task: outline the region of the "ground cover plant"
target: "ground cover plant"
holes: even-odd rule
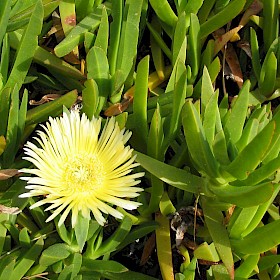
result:
[[[280,279],[279,265],[280,223],[279,211],[280,125],[279,88],[280,71],[279,26],[279,0],[200,0],[194,1],[172,0],[2,0],[0,6],[0,280],[35,279],[167,279]]]

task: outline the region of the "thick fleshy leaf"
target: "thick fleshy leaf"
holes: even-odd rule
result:
[[[188,45],[187,50],[188,48],[187,57],[187,63],[190,65],[192,73],[191,74],[191,78],[189,79],[190,83],[194,82],[197,76],[199,69],[200,65],[201,47],[201,43],[200,28],[199,21],[196,15],[191,13],[190,18],[190,23],[189,34],[187,43]]]
[[[3,280],[8,280],[6,279],[10,280],[11,278],[12,273],[14,269],[16,263],[16,259],[11,258],[9,261],[8,260],[6,266],[4,266],[3,270],[0,271],[0,279]]]
[[[157,254],[160,268],[163,279],[172,279],[174,274],[173,269],[172,257],[171,244],[170,230],[169,219],[161,214],[160,212],[156,212],[155,220],[159,223],[159,227],[156,230],[156,236]]]
[[[98,86],[94,79],[88,79],[84,84],[85,87],[82,92],[82,100],[83,104],[82,111],[83,112],[87,115],[89,119],[92,119],[93,115],[94,117],[97,109],[99,94]]]
[[[66,81],[65,76],[70,77],[77,80],[84,80],[85,76],[76,68],[63,60],[58,58],[57,56],[49,52],[43,48],[39,46],[37,46],[33,57],[33,61],[40,65],[44,66],[50,70],[56,71],[62,75],[64,75],[64,80],[63,83]],[[18,31],[14,31],[14,32],[9,33],[9,36],[11,47],[17,50],[19,47],[19,43],[22,37],[22,36]]]
[[[105,272],[101,275],[107,279],[116,280],[130,279],[137,280],[154,280],[159,279],[148,275],[137,272],[132,271],[129,271],[121,273]],[[90,275],[90,279],[92,280],[92,275]]]
[[[252,254],[252,255],[245,256],[243,261],[240,265],[235,271],[235,277],[236,279],[240,278],[245,279],[249,279],[252,273],[255,269],[257,269],[258,262],[260,258],[260,255],[258,254]]]
[[[0,39],[1,45],[5,34],[8,23],[9,17],[10,14],[12,1],[10,0],[4,0],[1,2],[0,9]]]
[[[102,273],[108,272],[121,273],[128,271],[128,270],[126,267],[119,263],[115,261],[107,260],[94,260],[87,258],[84,257],[83,259],[82,266],[83,266],[82,271],[92,271]]]
[[[38,36],[40,33],[42,28],[43,14],[43,10],[42,1],[37,1],[36,6],[35,4],[34,10],[29,20],[29,22],[23,34],[16,54],[16,58],[12,69],[7,82],[6,87],[13,87],[16,82],[20,88],[26,76],[34,55],[36,49],[38,45]]]
[[[279,11],[278,2],[273,0],[268,0],[264,3],[263,8],[263,37],[264,45],[267,52],[269,48],[272,43],[279,35],[278,36],[279,22],[279,17],[278,19]]]
[[[62,113],[63,106],[67,107],[65,108],[70,108],[75,102],[77,98],[77,91],[73,90],[55,100],[41,105],[37,107],[31,109],[27,111],[26,120],[26,125],[28,125],[45,121],[49,118],[49,116],[55,117]]]
[[[71,253],[69,246],[63,243],[54,243],[56,244],[52,245],[43,251],[41,255],[39,260],[39,264],[43,266],[49,266],[59,261],[67,258]]]
[[[157,15],[159,19],[167,25],[173,28],[175,26],[177,19],[177,17],[169,4],[167,0],[163,0],[160,2],[159,2],[156,0],[151,0],[149,1],[153,9]]]
[[[207,68],[204,65],[203,71],[201,89],[201,113],[203,117],[205,112],[206,107],[210,100],[210,99],[214,93],[214,91],[211,79]]]
[[[0,253],[1,255],[4,247],[4,245],[6,237],[7,229],[1,222],[0,227]]]
[[[108,42],[109,28],[108,21],[108,17],[105,6],[102,10],[102,15],[101,20],[98,31],[95,41],[94,46],[101,48],[107,55]]]
[[[193,193],[204,193],[206,189],[206,181],[202,178],[194,175],[182,169],[176,168],[172,166],[159,161],[138,152],[136,152],[137,156],[136,161],[140,163],[142,167],[163,181],[170,185],[183,190]]]
[[[257,205],[253,206],[244,208],[235,207],[234,211],[229,221],[228,228],[229,233],[231,238],[239,238],[244,231],[250,223],[254,217],[254,216],[258,210],[259,206]]]
[[[231,241],[234,251],[239,252],[245,254],[259,254],[267,251],[280,244],[280,236],[279,234],[280,220],[277,220],[257,228],[249,234],[242,239],[232,239]]]
[[[204,199],[202,201],[202,205],[205,221],[210,234],[219,255],[226,268],[231,279],[234,279],[234,266],[233,257],[232,253],[231,246],[227,230],[224,224],[224,218],[223,213],[219,210],[213,207]]]
[[[88,257],[92,259],[96,259],[105,254],[111,253],[111,252],[115,251],[120,244],[124,241],[130,230],[132,226],[132,221],[129,217],[125,216],[122,221],[118,228],[116,230],[106,241],[102,242],[101,246],[96,250],[88,253]]]
[[[163,154],[161,151],[162,143],[164,138],[163,129],[163,125],[160,107],[157,103],[157,107],[153,115],[148,136],[147,149],[147,154],[155,159],[163,160]],[[162,195],[164,190],[164,183],[156,176],[152,173],[151,180],[151,184],[152,188],[150,201],[149,203],[149,207],[144,210],[146,214],[150,214],[158,210],[158,206]]]
[[[228,166],[224,168],[226,171],[238,179],[243,180],[247,178],[252,171],[257,167],[271,147],[271,141],[275,132],[276,128],[276,124],[272,121],[254,138]]]
[[[184,104],[186,96],[186,79],[187,73],[186,68],[184,64],[181,60],[178,60],[175,65],[165,92],[173,91],[173,105],[172,112],[170,117],[170,121],[166,121],[164,127],[167,132],[165,134],[165,138],[161,147],[162,153],[165,153],[170,144],[175,138],[181,126],[181,114],[182,108]]]
[[[149,61],[149,56],[144,57],[139,63],[137,68],[137,72],[135,84],[135,90],[133,102],[133,106],[134,122],[135,132],[133,133],[133,137],[137,144],[136,149],[138,146],[141,151],[145,151],[147,146],[148,129],[147,118],[147,109],[148,87]]]
[[[186,45],[187,41],[186,39],[187,27],[188,27],[186,23],[186,15],[184,12],[179,15],[178,20],[175,27],[173,40],[172,41],[172,62],[174,66],[175,64],[175,63],[178,58],[184,63],[186,59]],[[184,47],[182,52],[181,50],[182,46]]]
[[[117,250],[120,250],[129,244],[142,237],[155,230],[158,226],[158,224],[154,221],[149,221],[151,222],[146,222],[142,223],[138,226],[133,228],[128,234],[125,239],[117,248]]]
[[[191,100],[187,100],[182,110],[182,119],[186,141],[192,158],[201,173],[206,174],[211,177],[215,178],[219,176],[218,169],[218,163],[214,157],[206,138],[199,114],[196,109]]]
[[[74,27],[64,40],[59,43],[54,49],[55,53],[58,57],[60,57],[64,56],[72,51],[79,44],[83,42],[85,33],[90,30],[94,30],[99,26],[101,19],[103,5],[101,5],[96,8],[86,17]]]
[[[89,219],[82,216],[83,215],[79,212],[78,216],[77,223],[74,228],[76,238],[79,248],[80,252],[82,252],[84,246],[87,239],[89,228]]]
[[[229,141],[233,142],[231,143],[236,143],[240,138],[242,134],[244,125],[246,119],[249,101],[249,96],[250,82],[246,81],[238,95],[238,97],[235,101],[225,125],[225,134]]]
[[[129,75],[134,64],[135,58],[136,57],[139,32],[139,26],[141,13],[143,2],[143,0],[133,1],[126,2],[125,7],[126,14],[125,15],[125,19],[122,20],[126,22],[122,26],[120,41],[118,52],[118,56],[116,68],[123,72],[123,84]]]
[[[206,106],[204,114],[203,126],[205,133],[205,135],[210,146],[213,145],[215,137],[217,122],[219,122],[219,118],[218,113],[219,115],[218,104],[218,97],[219,95],[217,90],[211,97],[209,101]],[[213,152],[214,154],[214,149]]]
[[[169,197],[167,192],[164,192],[161,198],[160,205],[159,203],[160,212],[165,216],[172,214],[174,214],[176,212],[176,208],[173,205]]]
[[[219,262],[220,260],[220,258],[215,248],[214,243],[212,243],[209,245],[205,242],[201,244],[194,250],[194,256],[198,259],[214,262]]]
[[[242,10],[246,2],[246,0],[234,0],[229,3],[226,7],[213,16],[209,18],[206,22],[201,25],[201,37],[205,37],[216,30],[220,28],[229,22],[239,14]]]
[[[259,48],[256,32],[253,28],[250,28],[250,42],[252,57],[252,64],[254,73],[258,81],[260,79],[261,67],[260,61]]]
[[[86,60],[88,65],[87,69],[88,73],[88,78],[90,79],[94,79],[98,86],[99,94],[99,103],[96,112],[97,116],[101,111],[109,94],[110,89],[109,70],[109,66],[106,54],[103,49],[94,46],[91,49],[88,53]]]
[[[280,262],[280,255],[269,255],[265,256],[262,256],[259,261],[258,265],[260,272],[264,270],[266,270],[273,267],[275,265],[279,264]]]
[[[265,96],[266,97],[270,97],[273,92],[275,87],[277,71],[277,59],[274,53],[272,51],[271,53],[267,55],[261,69],[260,75],[259,86],[261,94]]]
[[[43,238],[41,237],[26,253],[19,262],[18,261],[12,273],[11,278],[12,279],[21,279],[35,262],[38,258],[43,248],[44,242]]]
[[[118,54],[121,30],[122,26],[123,12],[123,1],[121,0],[115,0],[117,1],[112,1],[112,16],[113,20],[110,25],[109,48],[108,46],[108,59],[110,67],[110,72],[113,76],[116,70],[116,66]]]
[[[3,163],[5,167],[9,167],[13,162],[15,158],[16,153],[18,149],[17,144],[18,143],[17,139],[22,136],[18,136],[18,131],[19,123],[18,125],[19,117],[19,88],[17,84],[15,84],[11,93],[11,100],[10,104],[8,121],[7,125],[6,142],[6,146],[3,155]]]
[[[248,185],[250,186],[233,186],[229,185],[221,186],[209,186],[210,190],[216,195],[219,200],[243,207],[249,207],[261,204],[265,202],[270,199],[274,191],[274,183],[269,182],[254,186]]]
[[[279,192],[280,188],[280,184],[279,184],[275,186],[275,189],[273,194],[269,200],[262,204],[258,206],[258,208],[255,214],[246,228],[241,234],[242,237],[244,237],[249,234],[256,228],[257,228],[266,213],[275,199]]]
[[[65,266],[63,270],[59,273],[59,275],[57,279],[60,280],[77,279],[75,278],[80,271],[82,264],[82,255],[78,253],[75,253],[71,258],[69,261],[70,263],[70,265]]]

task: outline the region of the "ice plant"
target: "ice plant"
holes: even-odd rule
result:
[[[84,113],[81,117],[78,111],[64,112],[62,117],[54,118],[50,117],[42,131],[38,131],[38,137],[35,137],[39,145],[28,142],[25,146],[25,159],[33,164],[36,168],[19,170],[22,172],[32,174],[36,176],[20,178],[27,181],[26,189],[31,190],[19,197],[43,196],[43,197],[30,207],[34,208],[46,204],[51,204],[46,210],[54,210],[46,221],[54,219],[58,214],[62,214],[59,220],[59,226],[64,222],[70,211],[72,212],[72,227],[76,225],[79,210],[85,218],[90,218],[91,212],[99,225],[104,225],[106,220],[101,213],[110,214],[117,218],[122,218],[122,214],[112,206],[119,206],[128,210],[136,209],[140,203],[127,199],[137,197],[143,189],[139,187],[135,187],[139,182],[138,178],[144,175],[141,173],[131,174],[132,169],[139,164],[134,162],[135,158],[132,154],[133,149],[125,145],[131,136],[131,132],[120,129],[114,118],[108,119],[101,133],[101,119],[94,118],[90,121]]]

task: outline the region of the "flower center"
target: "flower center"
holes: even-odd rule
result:
[[[65,184],[65,186],[69,191],[73,192],[88,193],[93,191],[101,187],[103,183],[104,179],[104,173],[103,166],[99,159],[98,159],[96,155],[79,154],[72,157],[68,158],[64,166],[63,178],[62,179]]]

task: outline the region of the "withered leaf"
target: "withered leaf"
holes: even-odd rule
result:
[[[19,174],[19,171],[16,169],[2,169],[4,170],[0,170],[0,180],[6,180],[14,176]]]
[[[8,207],[4,205],[0,204],[0,213],[10,214],[15,215],[20,213],[22,211],[17,207]]]

